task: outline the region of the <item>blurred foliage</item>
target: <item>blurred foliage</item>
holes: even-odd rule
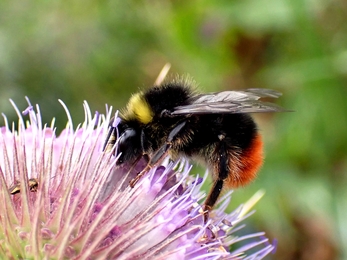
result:
[[[82,101],[87,100],[93,110],[104,112],[105,102],[118,108],[123,106],[131,93],[152,84],[163,65],[169,61],[172,65],[171,73],[189,74],[198,82],[202,91],[212,91],[256,87],[273,88],[285,94],[278,100],[279,104],[296,112],[257,116],[266,144],[266,161],[259,177],[252,185],[234,192],[233,206],[246,200],[258,189],[265,189],[267,194],[257,206],[257,213],[251,219],[255,229],[265,229],[271,237],[278,239],[278,250],[272,259],[347,259],[347,188],[347,84],[347,2],[343,0],[300,0],[188,1],[117,1],[72,0],[68,1],[14,0],[0,2],[0,110],[6,114],[11,122],[16,117],[7,99],[12,98],[22,111],[27,107],[23,96],[28,96],[33,104],[39,103],[45,122],[49,122],[54,115],[60,128],[66,123],[66,114],[56,99],[61,99],[67,104],[76,123],[83,121]]]

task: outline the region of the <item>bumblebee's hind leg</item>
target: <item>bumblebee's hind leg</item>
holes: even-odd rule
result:
[[[213,178],[214,176],[214,182],[212,187],[207,197],[203,207],[204,211],[204,223],[206,223],[209,217],[209,212],[213,207],[217,201],[223,189],[224,183],[228,176],[230,171],[229,166],[229,156],[228,152],[227,145],[222,139],[224,139],[224,136],[221,136],[220,139],[221,140],[217,145],[215,149],[213,157],[214,163],[214,167],[213,169],[214,173]]]
[[[130,181],[130,187],[132,187],[133,188],[136,184],[142,177],[146,173],[152,168],[157,165],[158,165],[167,154],[172,145],[172,143],[177,135],[183,127],[184,126],[186,122],[184,121],[179,124],[173,128],[169,134],[169,135],[165,144],[160,147],[153,155],[149,160],[147,166],[140,172],[137,175],[134,179]]]
[[[204,204],[203,211],[204,209],[204,223],[206,223],[209,217],[209,211],[212,210],[212,209],[216,202],[219,197],[223,187],[224,181],[225,180],[219,179],[218,179],[214,181],[212,188],[210,191]]]

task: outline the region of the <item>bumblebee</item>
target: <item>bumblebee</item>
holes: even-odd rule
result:
[[[281,94],[273,90],[265,89],[250,89],[243,91],[225,91],[216,93],[202,94],[193,89],[192,84],[189,80],[176,79],[151,88],[145,91],[132,95],[126,107],[120,114],[121,121],[117,127],[111,125],[104,146],[104,151],[110,151],[118,140],[118,147],[116,151],[118,158],[117,164],[120,165],[126,162],[134,164],[141,158],[146,158],[148,164],[130,183],[131,188],[135,186],[139,179],[151,168],[158,165],[169,154],[172,160],[182,156],[204,163],[212,174],[213,184],[204,204],[204,221],[208,220],[208,212],[213,208],[223,189],[228,188],[234,188],[245,185],[254,179],[263,162],[263,143],[254,121],[249,113],[284,111],[279,106],[258,100],[262,98],[278,98]]]

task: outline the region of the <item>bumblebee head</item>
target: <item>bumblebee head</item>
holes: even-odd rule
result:
[[[142,154],[141,135],[141,130],[138,126],[137,121],[124,122],[126,121],[121,121],[118,126],[118,139],[114,140],[118,142],[117,150],[115,150],[116,156],[119,156],[117,164],[121,164],[125,162],[131,162],[135,160]]]
[[[121,113],[121,121],[116,129],[112,125],[103,150],[110,151],[115,144],[118,143],[117,149],[114,151],[119,155],[118,164],[125,162],[132,162],[138,158],[146,152],[154,150],[160,146],[159,141],[166,135],[167,129],[174,126],[176,121],[181,118],[173,119],[166,115],[171,113],[175,107],[186,104],[191,93],[188,87],[177,82],[170,82],[152,88],[144,92],[140,92],[133,94],[124,110]],[[148,134],[148,132],[156,132],[155,135]],[[158,140],[152,140],[154,135]]]

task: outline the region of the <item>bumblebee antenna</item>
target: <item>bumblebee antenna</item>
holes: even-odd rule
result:
[[[171,64],[170,63],[166,63],[160,72],[156,80],[155,81],[155,86],[158,86],[159,85],[163,82],[167,75],[171,67]]]

